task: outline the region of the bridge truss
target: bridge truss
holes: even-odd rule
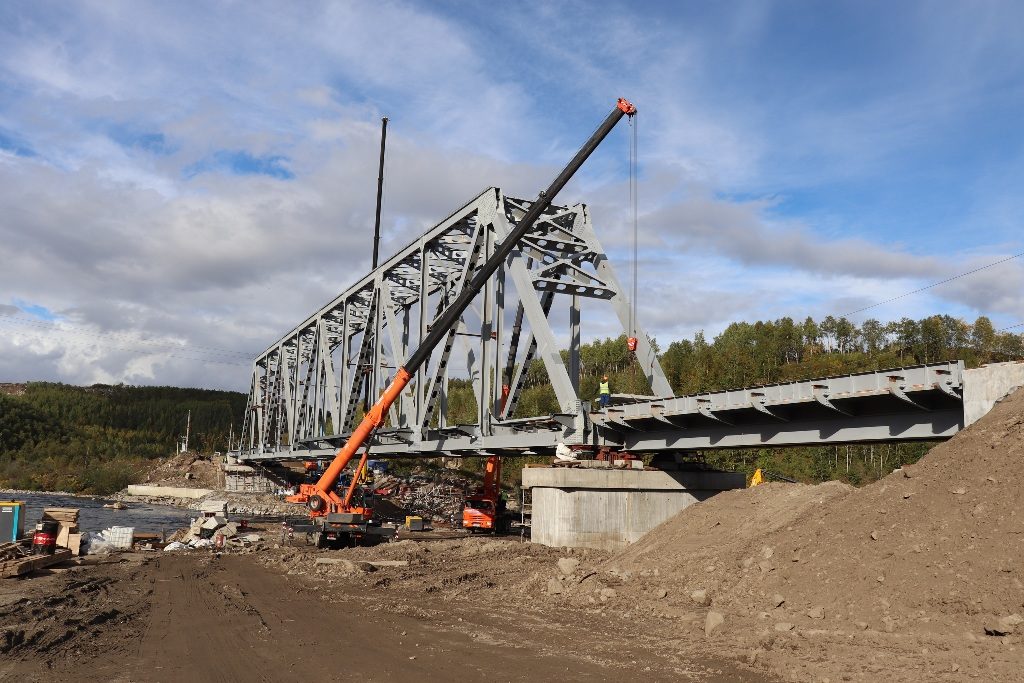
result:
[[[626,332],[631,320],[631,307],[593,229],[586,206],[550,207],[482,291],[391,410],[386,427],[379,429],[371,446],[375,454],[438,455],[457,443],[459,453],[476,454],[505,449],[526,450],[537,440],[522,437],[539,431],[579,444],[588,429],[587,412],[579,397],[581,299],[606,301]],[[367,384],[374,399],[439,316],[532,204],[491,187],[393,256],[268,348],[254,362],[240,459],[290,459],[326,453],[342,444],[360,417]],[[531,362],[542,361],[561,410],[556,415],[513,420]],[[453,367],[472,382],[477,407],[475,424],[447,425],[448,387]],[[657,396],[672,393],[646,334],[630,330],[638,339],[637,358]],[[564,360],[551,321],[559,306],[568,307],[569,352]],[[464,365],[455,364],[455,355],[466,360]]]
[[[557,444],[653,451],[947,438],[963,426],[962,363],[955,362],[688,397],[674,397],[647,335],[635,326],[630,303],[594,231],[585,205],[549,208],[480,292],[396,403],[369,445],[375,457],[515,455],[552,452]],[[531,206],[491,187],[394,255],[265,350],[254,360],[239,460],[248,461],[309,459],[331,455],[358,423],[366,395],[375,399],[438,317]],[[604,413],[593,413],[579,395],[582,299],[604,302],[626,333],[637,338],[636,358],[654,395],[619,401]],[[560,407],[557,414],[515,418],[529,367],[542,361]],[[447,424],[447,397],[452,368],[472,383],[476,404],[474,423]],[[568,353],[563,357],[553,323],[568,311]]]

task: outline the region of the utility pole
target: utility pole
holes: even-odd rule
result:
[[[372,268],[377,269],[379,258],[380,229],[382,206],[383,179],[386,143],[386,136],[388,117],[381,117],[381,133],[376,203],[374,233],[372,257]],[[366,373],[364,384],[364,412],[368,411],[370,406],[377,398],[371,396],[371,378],[376,376],[377,369],[375,368],[371,371],[367,368],[358,369]],[[364,334],[370,334],[368,326]],[[374,339],[374,345],[378,341]]]
[[[183,452],[188,452],[188,445],[190,434],[191,410],[188,410],[187,416],[187,420],[186,433],[183,446]]]

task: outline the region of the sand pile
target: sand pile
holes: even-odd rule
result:
[[[1024,586],[1024,507],[1021,503],[1021,479],[1024,462],[1024,390],[996,404],[991,413],[914,464],[858,491],[834,482],[816,486],[777,484],[725,493],[681,513],[608,562],[603,568],[648,577],[634,589],[637,598],[650,594],[652,585],[662,586],[683,601],[726,617],[718,637],[732,633],[734,646],[770,649],[777,638],[794,638],[796,650],[814,650],[808,638],[821,640],[816,667],[790,674],[799,677],[832,665],[835,673],[859,671],[861,677],[890,670],[885,655],[911,657],[893,679],[929,676],[957,681],[968,672],[999,681],[1024,664]]]

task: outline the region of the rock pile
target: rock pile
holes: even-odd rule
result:
[[[230,521],[221,514],[193,520],[189,528],[182,530],[174,535],[170,543],[164,547],[164,551],[176,551],[186,549],[199,549],[203,548],[222,549],[247,549],[258,550],[262,549],[262,538],[259,534],[244,532],[238,523]]]

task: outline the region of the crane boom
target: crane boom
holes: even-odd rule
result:
[[[342,472],[357,452],[368,440],[376,428],[382,424],[388,411],[420,367],[428,360],[433,350],[446,336],[451,327],[456,324],[475,296],[533,226],[536,221],[551,204],[554,198],[568,182],[624,115],[633,116],[637,108],[621,97],[606,118],[546,190],[542,191],[515,228],[478,270],[456,299],[445,309],[431,327],[427,335],[402,367],[398,369],[391,383],[353,431],[346,443],[337,451],[333,460],[315,485],[303,485],[298,499],[304,499],[313,516],[346,510],[346,502],[333,490]]]

